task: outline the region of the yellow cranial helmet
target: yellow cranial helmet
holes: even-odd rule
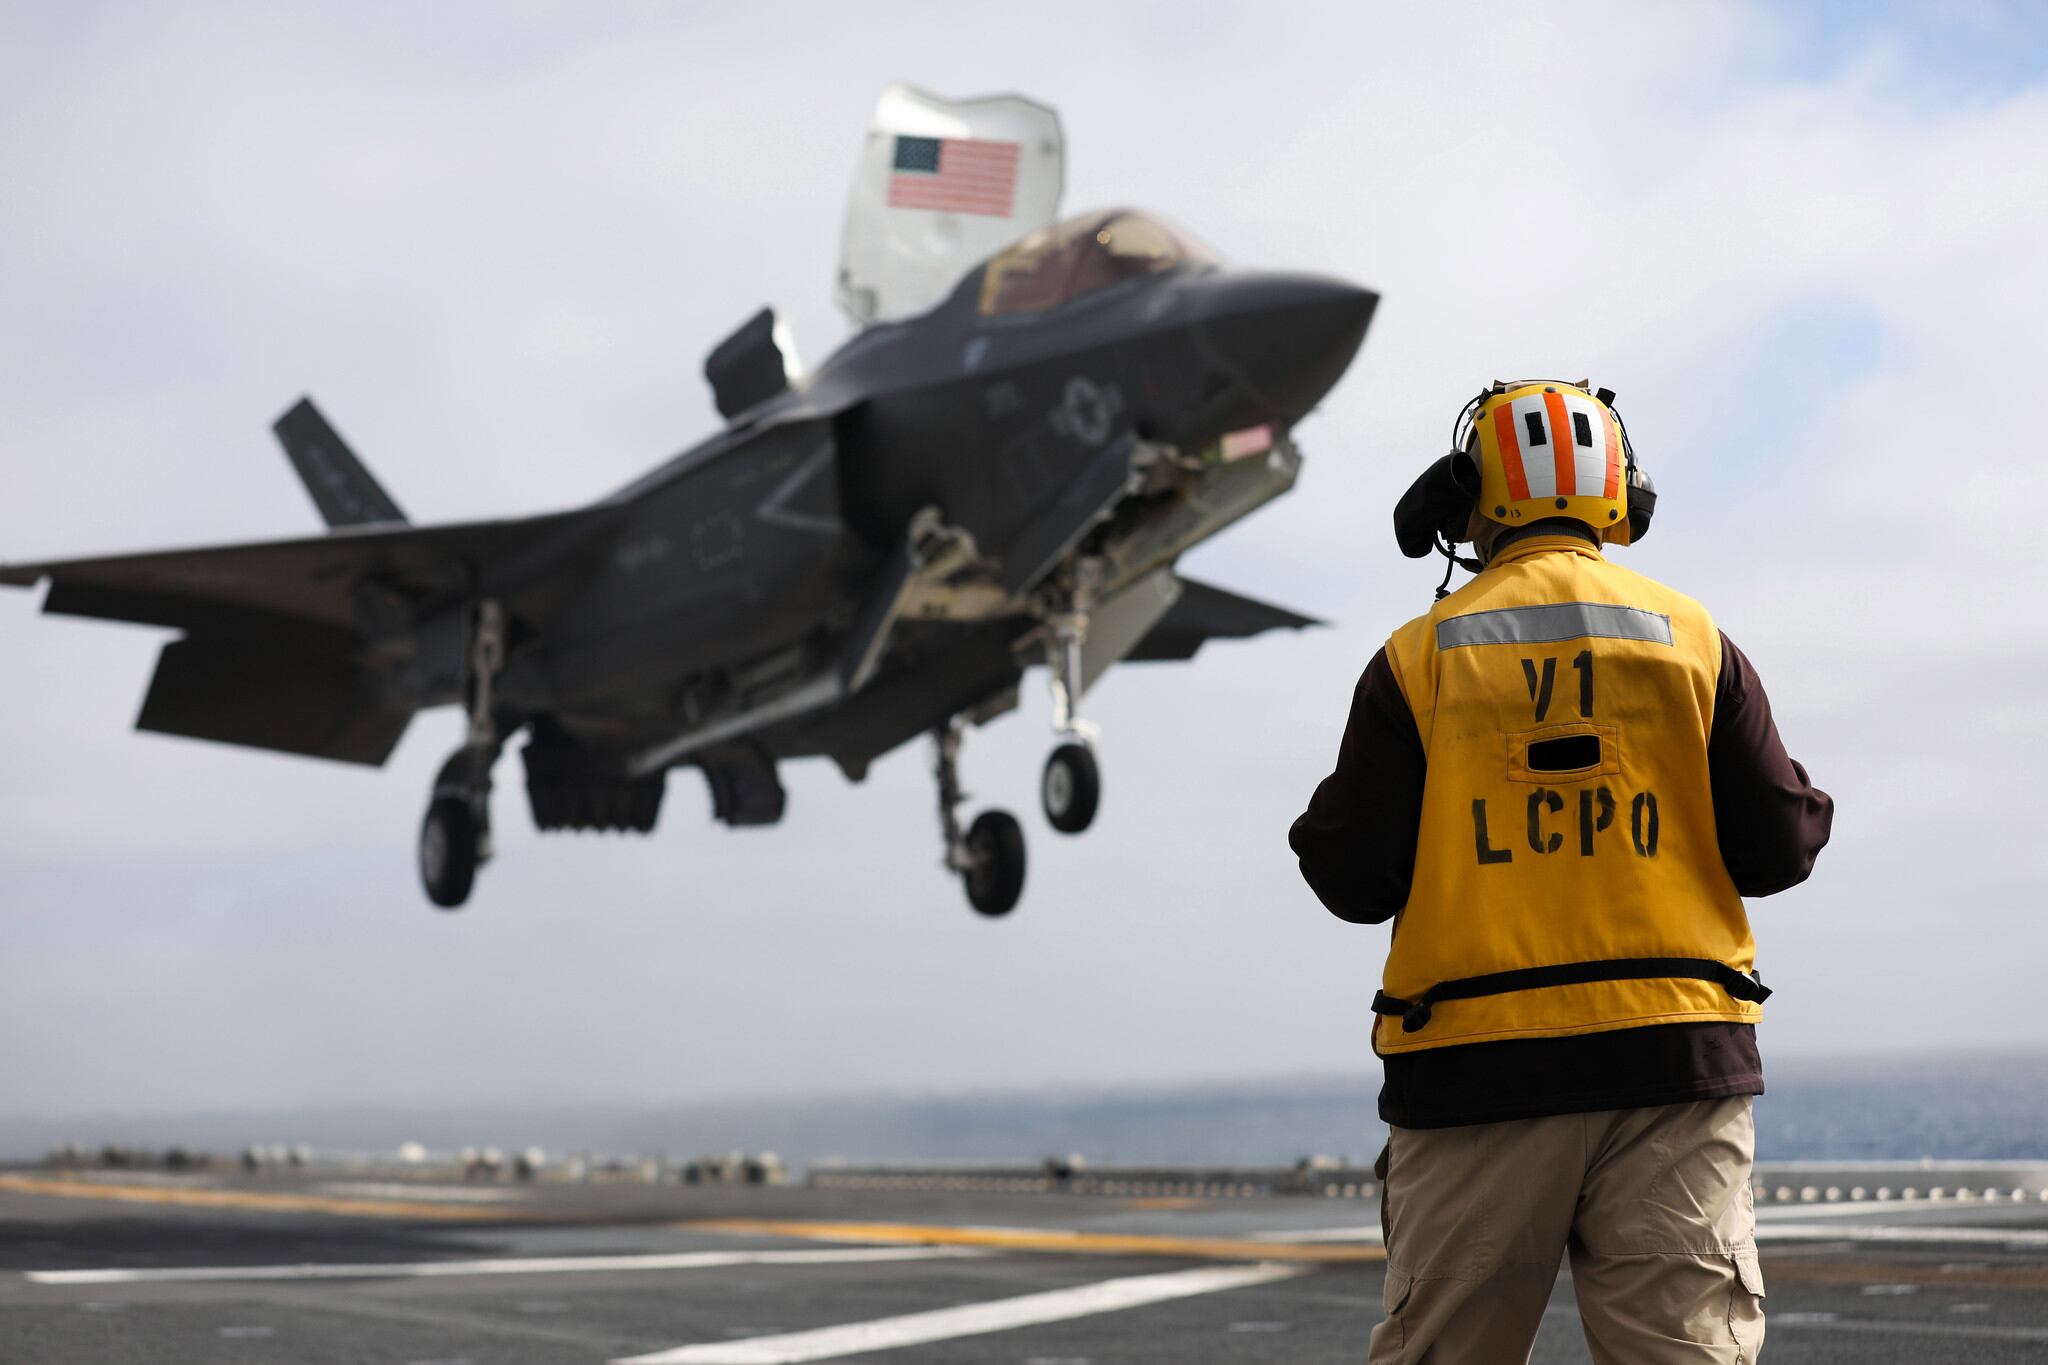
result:
[[[1605,542],[1627,544],[1638,537],[1647,516],[1631,517],[1631,483],[1641,484],[1623,430],[1610,405],[1612,394],[1589,392],[1585,385],[1554,381],[1496,383],[1474,400],[1465,451],[1477,461],[1480,487],[1476,507],[1481,516],[1510,527],[1521,527],[1546,518],[1565,517],[1585,523]]]
[[[1477,572],[1482,564],[1456,558],[1453,546],[1471,538],[1472,512],[1506,527],[1524,527],[1561,516],[1581,522],[1603,543],[1634,545],[1645,537],[1656,509],[1656,488],[1638,461],[1609,389],[1589,390],[1588,382],[1537,381],[1496,382],[1464,403],[1454,423],[1450,450],[1419,475],[1393,509],[1397,541],[1404,555],[1416,559],[1437,551]]]

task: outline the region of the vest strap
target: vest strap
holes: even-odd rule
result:
[[[1656,957],[1600,960],[1517,969],[1436,983],[1412,1001],[1389,996],[1384,990],[1376,992],[1371,1008],[1375,1014],[1401,1016],[1403,1032],[1414,1033],[1429,1025],[1434,1003],[1553,987],[1605,981],[1678,978],[1702,980],[1717,984],[1736,1000],[1761,1004],[1773,993],[1754,972],[1746,975],[1717,960],[1675,957]]]

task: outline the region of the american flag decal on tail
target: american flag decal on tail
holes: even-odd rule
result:
[[[896,137],[887,201],[889,207],[1012,217],[1020,153],[1019,143],[1002,141],[905,136]]]

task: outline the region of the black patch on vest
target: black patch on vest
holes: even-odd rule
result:
[[[1533,771],[1551,773],[1576,771],[1597,766],[1601,761],[1601,744],[1598,735],[1583,734],[1554,738],[1531,743],[1527,750],[1527,765]]]

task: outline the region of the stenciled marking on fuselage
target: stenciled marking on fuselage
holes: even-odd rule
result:
[[[1024,408],[1024,397],[1014,380],[1005,379],[992,383],[983,390],[984,415],[991,420],[998,420],[1010,416]]]
[[[831,440],[822,440],[770,493],[755,509],[756,518],[767,523],[798,531],[831,535],[841,529],[842,524],[836,515],[797,510],[788,505],[799,497],[820,474],[832,469],[835,453]]]
[[[721,511],[697,521],[690,529],[692,555],[697,567],[704,570],[716,569],[738,561],[744,557],[744,527],[738,517],[729,511]]]
[[[1113,385],[1100,385],[1084,376],[1073,376],[1064,385],[1062,400],[1048,415],[1054,432],[1090,446],[1099,446],[1108,440],[1114,429],[1115,421],[1125,408],[1122,393]]]
[[[665,535],[650,534],[624,542],[617,547],[613,556],[614,564],[621,572],[631,573],[668,559],[672,546]]]

